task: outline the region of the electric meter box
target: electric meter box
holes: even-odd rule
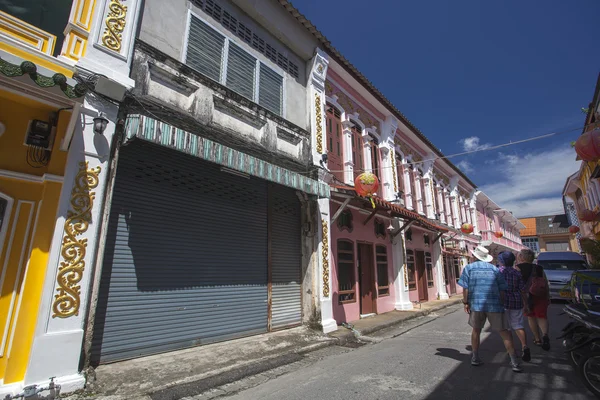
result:
[[[28,127],[24,144],[30,146],[34,146],[42,148],[49,150],[52,144],[52,125],[48,122],[43,121],[39,120],[31,120]]]

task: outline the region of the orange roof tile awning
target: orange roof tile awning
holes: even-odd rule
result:
[[[433,231],[442,232],[444,233],[449,231],[449,229],[445,227],[436,224],[424,217],[399,205],[390,202],[376,196],[372,197],[375,206],[381,209],[391,211],[395,216],[414,221],[423,228]],[[330,184],[332,189],[331,194],[332,199],[337,194],[341,194],[347,196],[352,195],[357,199],[368,200],[366,197],[360,196],[356,193],[354,188],[350,186],[337,184]]]

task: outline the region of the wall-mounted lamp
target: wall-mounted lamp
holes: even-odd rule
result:
[[[100,112],[97,117],[96,116],[93,120],[94,124],[94,133],[101,135],[103,134],[106,129],[107,125],[109,121],[108,120],[103,112]]]

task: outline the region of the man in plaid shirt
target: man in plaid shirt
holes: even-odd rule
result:
[[[505,292],[504,300],[505,314],[509,329],[514,330],[522,345],[522,357],[523,361],[530,361],[531,357],[530,350],[527,345],[527,340],[523,322],[524,318],[524,312],[527,313],[527,303],[525,295],[525,284],[520,271],[514,268],[515,257],[514,254],[508,251],[504,251],[498,255],[499,267],[500,271],[504,277],[508,288]]]

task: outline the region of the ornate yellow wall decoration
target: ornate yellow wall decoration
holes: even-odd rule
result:
[[[323,271],[322,275],[323,281],[323,296],[328,298],[330,293],[329,286],[329,258],[328,235],[328,222],[324,219],[322,219],[322,236],[323,234],[322,243],[322,253]]]
[[[322,112],[321,99],[319,93],[315,93],[315,104],[316,126],[316,135],[317,141],[316,145],[318,153],[323,154],[323,142],[322,119]]]
[[[99,180],[98,176],[101,170],[100,166],[88,169],[88,162],[81,162],[71,195],[71,201],[72,211],[68,212],[64,227],[65,233],[62,243],[61,255],[64,259],[59,268],[57,279],[57,292],[53,305],[53,317],[66,318],[79,314],[80,302],[80,288],[79,283],[83,276],[87,243],[87,238],[77,238],[87,231],[91,217],[91,212],[95,195],[91,189],[97,188]]]
[[[122,5],[119,0],[110,0],[109,12],[105,22],[106,27],[102,39],[103,44],[110,49],[119,52],[122,46],[122,33],[125,27],[125,22],[127,7]]]
[[[398,193],[397,174],[396,162],[395,149],[391,151],[392,170],[393,184],[394,190],[394,194]]]

